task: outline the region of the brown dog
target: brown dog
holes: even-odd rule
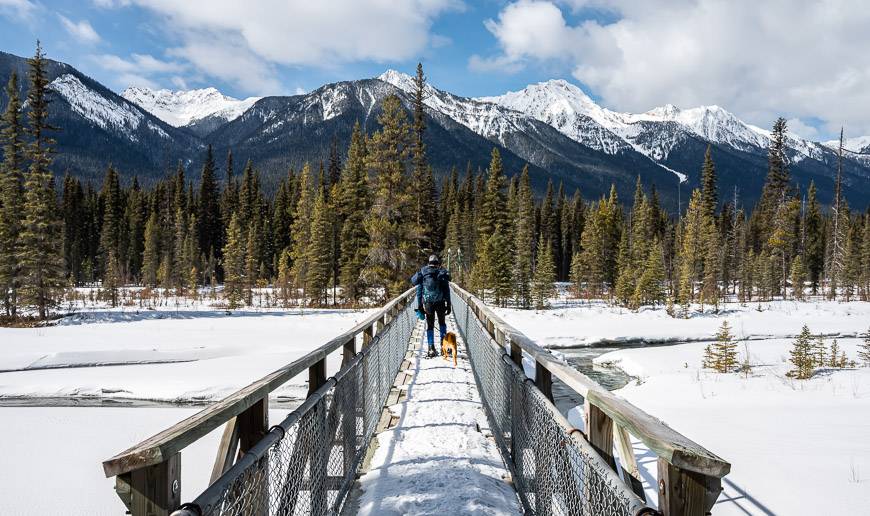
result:
[[[457,357],[458,349],[456,336],[453,332],[449,332],[442,338],[441,349],[441,353],[445,360],[449,360],[447,352],[450,351],[452,355],[454,366],[458,365],[457,364]]]

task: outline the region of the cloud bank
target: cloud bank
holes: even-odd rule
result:
[[[683,107],[718,103],[757,125],[767,126],[778,114],[795,119],[793,123],[808,132],[813,129],[800,120],[820,119],[825,130],[833,132],[843,123],[851,134],[870,134],[870,30],[870,9],[862,0],[729,0],[575,0],[553,1],[519,0],[506,5],[495,18],[484,22],[497,41],[500,52],[489,56],[471,56],[469,68],[514,71],[533,64],[552,63],[564,65],[576,79],[588,86],[607,106],[624,111],[643,111],[669,102]]]

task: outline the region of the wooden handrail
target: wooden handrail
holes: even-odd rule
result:
[[[371,337],[373,325],[379,322],[401,303],[414,293],[413,287],[405,292],[352,328],[306,355],[253,382],[212,405],[103,462],[103,469],[106,477],[117,476],[166,462],[184,448],[266,398],[269,393],[299,374],[323,361],[329,354],[343,347],[361,332]]]
[[[597,382],[557,359],[547,350],[541,347],[506,322],[476,297],[455,284],[450,284],[454,291],[471,307],[500,345],[510,345],[512,351],[517,348],[535,360],[538,372],[541,368],[548,371],[614,421],[617,425],[636,437],[659,457],[676,467],[720,479],[730,472],[730,464],[702,446],[679,433],[657,418],[653,417],[624,399],[602,388]]]

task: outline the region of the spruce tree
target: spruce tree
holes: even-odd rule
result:
[[[808,327],[804,325],[801,332],[797,338],[793,343],[790,353],[790,362],[795,367],[786,374],[797,379],[809,379],[812,375],[815,361],[812,350],[812,335]]]
[[[811,354],[813,363],[812,367],[823,367],[826,365],[827,349],[823,336],[820,334],[813,339],[811,346]]]
[[[839,346],[837,339],[834,339],[832,342],[829,353],[829,361],[827,365],[833,368],[837,368],[844,367],[841,354],[842,352]]]
[[[539,237],[538,244],[539,251],[535,267],[534,276],[531,288],[532,297],[534,301],[536,309],[543,309],[549,305],[549,299],[556,295],[556,291],[555,286],[556,276],[555,264],[553,259],[551,243],[543,240],[543,234]]]
[[[817,294],[820,280],[823,272],[825,243],[824,222],[816,195],[816,188],[814,182],[810,182],[807,194],[807,210],[804,218],[805,250],[804,254],[806,267],[813,295]]]
[[[211,144],[207,149],[206,157],[202,169],[199,187],[199,198],[197,214],[198,226],[196,232],[198,239],[198,248],[202,254],[208,256],[212,254],[219,258],[222,246],[221,241],[221,223],[220,194],[216,176],[216,169]]]
[[[802,257],[799,255],[793,259],[790,274],[791,286],[794,299],[799,300],[804,300],[806,277],[806,269]]]
[[[315,198],[315,187],[309,164],[305,163],[299,177],[299,195],[295,209],[291,231],[291,243],[290,250],[292,265],[292,274],[296,288],[305,288],[308,266],[305,257],[310,239],[311,219]]]
[[[417,257],[421,259],[436,249],[437,232],[440,223],[438,219],[440,213],[436,208],[436,190],[433,175],[427,159],[424,138],[426,127],[424,104],[427,95],[426,86],[426,78],[423,72],[422,64],[418,63],[414,79],[413,104],[413,115],[412,170],[411,187],[413,198],[413,206],[412,211],[418,250]]]
[[[345,298],[355,302],[364,294],[365,286],[360,277],[367,251],[368,237],[364,224],[369,208],[369,193],[366,163],[366,138],[357,122],[353,130],[347,159],[342,172],[340,183],[341,206],[340,213],[343,218],[340,240],[341,246],[340,280]]]
[[[726,319],[720,326],[716,335],[716,343],[714,344],[715,368],[718,372],[723,373],[731,372],[736,369],[738,364],[736,346],[737,346],[730,331],[730,326]]]
[[[514,235],[515,241],[514,248],[516,249],[513,272],[515,283],[515,296],[518,306],[525,308],[530,308],[532,302],[531,289],[533,258],[535,215],[535,208],[528,170],[528,166],[525,166],[521,173],[517,195],[517,214]]]
[[[331,229],[328,211],[329,207],[322,189],[317,195],[311,215],[311,224],[308,243],[305,256],[307,267],[305,296],[309,299],[312,304],[319,305],[323,303],[330,278],[330,252]]]
[[[30,163],[24,186],[23,222],[20,237],[21,246],[18,258],[21,269],[21,287],[20,294],[21,304],[33,308],[40,319],[46,319],[50,310],[57,302],[58,296],[64,285],[61,226],[56,211],[56,201],[51,170],[53,141],[46,132],[55,129],[48,124],[48,111],[46,61],[41,47],[38,43],[34,57],[28,60],[30,87],[28,95],[29,121],[29,133],[31,141],[26,150],[26,159]]]
[[[716,171],[711,152],[711,145],[708,144],[705,154],[701,174],[701,182],[702,202],[705,214],[711,219],[715,218],[718,205],[718,195]]]
[[[144,247],[142,259],[142,281],[145,286],[150,287],[156,287],[158,283],[158,272],[160,257],[160,251],[159,247],[160,237],[160,228],[156,210],[151,213],[146,224],[144,235]]]
[[[858,355],[859,359],[863,362],[865,366],[870,367],[870,327],[865,334],[863,338],[862,342],[858,347]]]
[[[368,251],[361,276],[366,283],[381,290],[383,298],[387,299],[405,290],[412,270],[416,267],[411,215],[412,209],[412,196],[408,190],[408,179],[406,175],[406,162],[411,146],[407,117],[397,96],[390,95],[382,102],[382,114],[377,118],[382,128],[372,136],[367,145],[367,162],[373,178],[372,204],[366,215],[364,226],[369,236]]]
[[[665,300],[664,282],[665,280],[665,270],[663,258],[664,251],[657,237],[649,248],[648,256],[642,266],[642,271],[635,290],[633,305],[637,306],[660,303]]]
[[[230,309],[236,309],[243,298],[245,283],[245,244],[238,213],[233,213],[227,232],[223,251],[225,280],[224,285],[224,292]]]
[[[0,121],[0,142],[4,159],[0,164],[0,291],[6,315],[14,318],[17,314],[19,291],[21,280],[20,256],[21,250],[21,215],[23,211],[23,179],[25,144],[21,102],[18,93],[18,75],[13,71],[6,89],[7,105]]]
[[[259,259],[261,252],[260,246],[261,242],[258,236],[259,230],[259,226],[256,222],[248,228],[247,238],[245,246],[244,271],[243,292],[245,303],[249,306],[253,304],[253,292],[257,285],[257,281],[260,275],[261,263]]]

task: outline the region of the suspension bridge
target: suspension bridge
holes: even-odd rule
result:
[[[484,303],[456,285],[451,285],[452,312],[449,324],[460,336],[460,368],[439,360],[421,360],[421,321],[416,320],[413,288],[399,296],[359,324],[305,356],[281,368],[194,415],[103,462],[104,475],[115,478],[116,492],[132,516],[307,515],[437,513],[439,498],[462,497],[466,507],[492,507],[500,496],[523,513],[539,515],[710,515],[730,464],[559,360],[494,314]],[[181,493],[181,451],[219,427],[224,426],[207,488],[202,493]],[[306,400],[277,424],[269,425],[269,393],[307,370],[309,390]],[[584,421],[577,429],[553,404],[553,382],[558,382],[584,399]],[[462,474],[440,477],[438,484],[416,481],[408,466],[435,472],[446,467]],[[645,489],[638,454],[657,460],[657,485]],[[451,430],[476,425],[478,437],[458,443]],[[386,509],[391,496],[416,499],[412,507]],[[341,368],[327,376],[327,356],[341,352]],[[482,423],[469,416],[468,405],[485,414]],[[485,478],[491,483],[475,491],[475,478]],[[438,429],[438,442],[417,442],[432,439],[432,428]],[[421,457],[414,457],[415,451],[435,446]],[[389,440],[389,451],[377,444]]]

